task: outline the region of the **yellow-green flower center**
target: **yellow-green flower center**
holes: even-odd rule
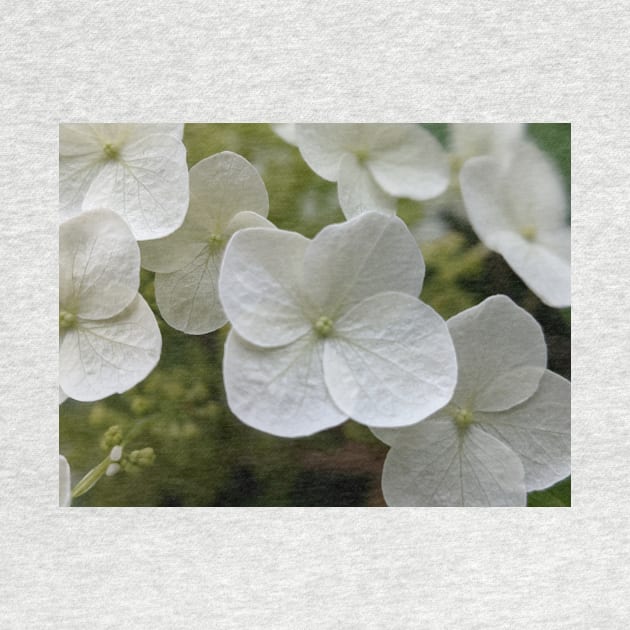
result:
[[[530,224],[524,226],[520,229],[520,233],[526,240],[531,241],[536,237],[537,231],[535,226]]]
[[[211,248],[214,248],[219,247],[223,244],[225,239],[223,235],[221,234],[216,233],[212,233],[209,237],[208,239],[208,243]]]
[[[103,151],[108,160],[116,160],[119,156],[119,149],[115,146],[109,143],[108,143],[103,146]]]
[[[472,411],[465,409],[459,409],[453,414],[453,418],[458,427],[465,428],[474,422],[474,417]]]
[[[60,308],[59,317],[59,326],[60,330],[66,330],[72,328],[76,325],[77,321],[77,316],[73,313]]]
[[[332,333],[333,329],[333,321],[329,317],[325,316],[320,316],[316,322],[314,327],[319,336],[324,337],[328,337]]]

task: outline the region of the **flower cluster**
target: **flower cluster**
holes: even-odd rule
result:
[[[273,127],[319,177],[337,184],[338,202],[347,221],[326,226],[311,240],[294,231],[278,229],[268,220],[269,196],[258,170],[242,156],[227,150],[204,158],[188,171],[182,125],[74,124],[60,126],[60,231],[59,366],[60,400],[92,401],[127,391],[145,378],[159,362],[162,340],[155,314],[140,293],[140,267],[155,273],[155,302],[166,325],[190,335],[205,335],[230,323],[223,354],[223,382],[230,411],[244,424],[277,437],[305,437],[352,419],[365,426],[390,447],[383,471],[383,493],[388,505],[526,505],[527,492],[550,486],[570,474],[570,383],[547,369],[547,348],[541,327],[533,317],[504,295],[495,295],[446,321],[421,298],[426,266],[416,238],[397,214],[398,198],[429,202],[435,210],[448,200],[451,211],[466,219],[487,249],[498,252],[539,299],[551,307],[570,306],[570,234],[566,221],[567,201],[560,177],[546,155],[526,138],[524,125],[452,125],[448,152],[427,129],[412,124],[281,124]],[[153,464],[153,448],[126,452],[119,440],[107,444],[109,456],[71,491],[69,463],[60,455],[60,506],[89,489],[98,478]]]

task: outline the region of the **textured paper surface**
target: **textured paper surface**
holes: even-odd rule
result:
[[[56,3],[46,1],[3,4],[0,172],[3,236],[1,264],[4,293],[1,312],[0,412],[3,452],[0,466],[3,494],[0,626],[4,628],[545,628],[624,628],[629,617],[627,464],[630,429],[628,422],[627,242],[628,182],[627,72],[629,15],[624,2],[426,2],[268,2]],[[57,126],[59,121],[210,121],[569,121],[573,123],[573,267],[575,316],[573,338],[573,507],[569,509],[57,509]]]

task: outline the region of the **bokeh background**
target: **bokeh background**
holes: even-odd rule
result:
[[[223,345],[229,326],[207,335],[193,336],[180,333],[164,323],[154,302],[153,273],[142,271],[141,292],[154,310],[163,335],[163,350],[159,364],[149,377],[130,391],[94,403],[64,402],[59,409],[60,449],[71,465],[74,484],[108,454],[102,436],[115,424],[129,441],[126,451],[152,446],[156,456],[153,466],[102,478],[92,490],[73,501],[73,506],[383,506],[379,479],[387,449],[367,428],[352,421],[308,438],[288,439],[268,435],[242,424],[226,407],[221,368]],[[398,214],[418,236],[428,269],[421,297],[446,319],[494,294],[504,293],[532,314],[542,326],[548,346],[549,368],[570,379],[570,309],[553,309],[544,305],[509,268],[501,257],[486,250],[456,209],[440,208],[449,230],[436,239],[424,242],[426,218],[435,212],[436,204],[399,200]],[[267,124],[186,124],[184,135],[189,167],[208,156],[226,149],[243,155],[258,169],[268,190],[270,203],[269,219],[280,228],[294,230],[312,238],[326,224],[345,220],[337,204],[336,185],[319,178],[303,161],[297,149],[281,140]],[[570,124],[528,124],[527,135],[552,158],[562,175],[570,199]],[[530,493],[527,503],[532,506],[570,506],[570,478],[545,491]],[[444,124],[423,125],[447,147],[449,127]]]

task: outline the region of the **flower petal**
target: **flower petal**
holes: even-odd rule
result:
[[[448,325],[457,354],[458,370],[458,381],[453,400],[457,405],[470,410],[497,411],[513,407],[530,397],[537,389],[545,371],[547,359],[547,350],[542,329],[533,317],[505,296],[497,295],[488,298],[478,305],[460,313],[449,320]]]
[[[223,235],[229,222],[238,212],[245,211],[254,212],[266,218],[269,206],[267,191],[261,178],[254,166],[241,156],[231,152],[225,151],[206,158],[195,164],[190,171],[190,206],[185,223],[195,225],[209,236],[212,234]]]
[[[59,454],[59,507],[67,507],[71,505],[72,496],[71,481],[71,473],[69,465],[65,457]]]
[[[337,406],[356,421],[367,425],[384,427],[401,426],[417,423],[448,403],[455,387],[457,367],[454,348],[445,322],[429,306],[404,293],[385,292],[366,299],[353,308],[334,324],[334,333],[326,342],[324,354],[324,372],[328,389]]]
[[[338,178],[338,198],[345,217],[349,219],[367,211],[376,211],[392,215],[396,215],[396,199],[383,191],[366,168],[360,165],[356,157],[352,154],[346,154],[341,159]]]
[[[256,227],[276,229],[276,226],[263,216],[260,214],[250,211],[244,211],[236,214],[230,221],[225,229],[224,234],[226,237],[230,237],[239,230],[246,228]]]
[[[416,425],[415,441],[407,446],[396,446],[390,450],[384,464],[382,484],[384,497],[389,506],[526,506],[526,497],[523,467],[517,455],[502,443],[474,425],[461,433],[454,423],[429,420]]]
[[[407,197],[418,200],[423,200],[438,196],[446,189],[450,178],[450,168],[446,154],[437,140],[427,131],[415,125],[376,125],[378,137],[373,140],[374,148],[370,149],[367,166],[377,183],[389,194],[398,197]]]
[[[139,287],[140,254],[136,241],[125,222],[116,214],[108,210],[97,210],[82,214],[63,223],[60,227],[59,239],[60,255],[60,306],[82,317],[92,319],[104,319],[119,313],[134,299]]]
[[[526,486],[528,491],[546,488],[570,475],[570,461],[571,439],[570,433],[571,413],[571,399],[570,382],[553,372],[546,371],[538,389],[532,397],[520,405],[499,413],[490,413],[476,414],[476,418],[482,428],[505,443],[521,458],[525,471]]]
[[[203,334],[216,330],[225,324],[227,320],[220,303],[218,293],[218,281],[222,255],[222,251],[210,252],[207,246],[203,251],[184,268],[171,273],[157,273],[155,279],[155,292],[157,305],[163,318],[171,327],[189,334]]]
[[[157,364],[161,349],[161,337],[156,320],[150,308],[139,294],[131,305],[118,315],[104,321],[81,320],[77,327],[66,332],[60,346],[60,385],[70,398],[81,401],[95,401],[115,393],[121,393],[129,389],[145,378]]]
[[[329,225],[318,234],[307,248],[304,258],[304,286],[313,304],[321,309],[321,313],[333,319],[367,297],[386,291],[399,291],[417,297],[422,286],[425,268],[424,261],[415,240],[403,222],[396,217],[389,217],[379,213],[370,212],[361,215],[345,223]]]
[[[502,255],[513,270],[534,293],[546,304],[555,308],[571,306],[571,275],[570,262],[564,259],[547,247],[538,243],[529,241],[514,233],[506,232],[496,236],[496,251]]]
[[[182,224],[188,205],[188,177],[185,146],[176,137],[164,134],[152,134],[130,144],[121,145],[119,158],[105,161],[92,181],[83,201],[83,210],[105,207],[111,208],[126,220],[138,240],[154,239],[169,235]]]
[[[331,181],[337,181],[341,159],[345,153],[352,153],[363,148],[363,137],[366,125],[360,124],[298,124],[297,129],[297,136],[298,146],[303,158],[312,170],[325,179]]]
[[[141,254],[141,263],[143,268],[156,272],[169,273],[177,271],[191,264],[202,252],[208,248],[209,238],[202,232],[184,224],[173,233],[161,239],[146,240],[139,243]]]
[[[59,405],[61,405],[68,397],[59,386]]]
[[[283,347],[268,349],[256,347],[241,339],[235,332],[231,331],[226,342],[224,360],[224,379],[228,404],[233,413],[245,424],[274,435],[285,437],[306,436],[337,425],[346,420],[346,415],[335,406],[325,386],[322,364],[322,342],[310,333]]]
[[[449,142],[451,150],[463,161],[473,156],[492,155],[501,159],[507,157],[507,154],[513,152],[517,144],[525,137],[526,125],[519,123],[457,123],[449,125]]]
[[[249,228],[238,232],[230,239],[225,252],[219,280],[220,299],[227,317],[241,337],[260,346],[280,346],[295,340],[310,330],[313,326],[304,313],[304,299],[302,293],[302,277],[301,270],[304,253],[310,241],[297,233],[263,228]]]
[[[297,125],[293,123],[277,123],[275,124],[271,124],[274,133],[287,143],[297,147]]]

